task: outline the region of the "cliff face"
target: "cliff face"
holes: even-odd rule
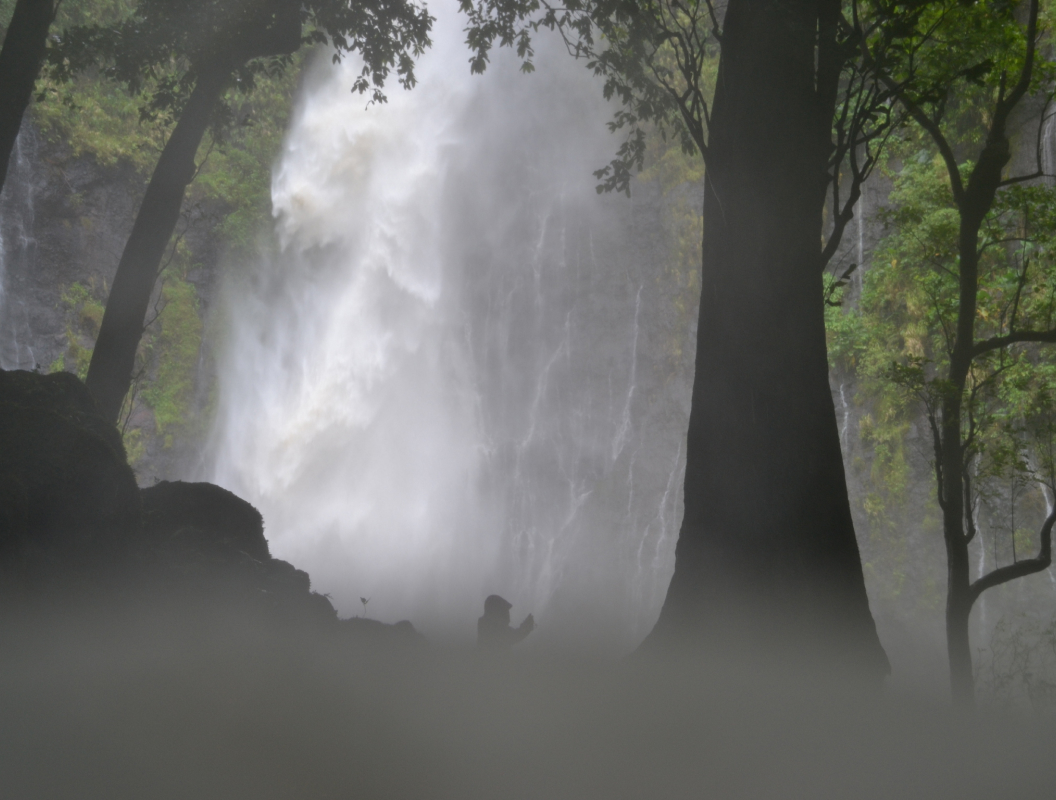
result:
[[[28,119],[19,136],[17,151],[0,200],[0,368],[72,372],[84,378],[109,287],[146,184],[146,177],[125,161],[107,167],[88,154],[77,155],[58,135],[47,135]],[[214,224],[221,210],[215,202],[194,204],[181,222],[179,244],[156,289],[154,311],[141,349],[138,391],[121,424],[130,459],[142,484],[174,476],[182,459],[193,457],[201,430],[190,421],[208,396],[207,350],[202,343],[203,320],[208,308],[222,244]]]

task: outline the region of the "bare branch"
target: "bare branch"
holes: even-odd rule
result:
[[[991,588],[1028,575],[1043,571],[1051,565],[1051,534],[1053,526],[1056,522],[1056,505],[1042,524],[1040,535],[1041,540],[1038,556],[1032,559],[1028,559],[996,569],[978,579],[969,586],[969,600],[970,604],[974,603],[983,592]]]
[[[1018,276],[1017,285],[1011,309],[1008,320],[1008,328],[1009,332],[1015,332],[1016,322],[1023,289],[1026,283],[1030,260],[1029,256],[1023,259],[1023,268]]]
[[[1032,78],[1036,47],[1037,25],[1039,10],[1039,0],[1031,0],[1029,10],[1026,38],[1027,49],[1018,81],[1007,97],[1003,97],[998,101],[999,113],[1004,112],[1005,117],[1014,108],[1027,92]]]
[[[706,0],[706,4],[712,25],[712,34],[721,44],[722,38],[721,27],[718,18],[717,13],[712,0]]]
[[[1012,344],[1021,342],[1056,343],[1056,329],[1044,331],[1037,331],[1031,330],[1017,331],[1001,336],[997,336],[977,342],[972,349],[971,358],[976,358],[988,352],[1006,347]]]

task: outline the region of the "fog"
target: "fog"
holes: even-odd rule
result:
[[[807,663],[786,659],[768,669],[715,659],[689,662],[576,658],[518,652],[491,654],[437,643],[367,648],[351,640],[306,629],[290,630],[216,606],[171,616],[139,608],[107,609],[105,626],[100,615],[43,612],[5,621],[0,690],[0,762],[4,797],[153,798],[563,798],[664,797],[751,798],[1051,798],[1056,771],[1051,754],[1053,720],[951,711],[945,701],[860,687]]]
[[[0,603],[0,798],[527,798],[1049,798],[1056,792],[1056,720],[982,705],[972,713],[949,707],[940,608],[917,629],[873,607],[896,673],[879,687],[838,672],[822,652],[711,652],[693,657],[635,651],[658,615],[673,568],[682,494],[695,310],[677,306],[676,231],[661,228],[671,199],[643,180],[632,198],[596,194],[592,172],[610,159],[620,141],[604,128],[611,113],[596,81],[552,40],[538,41],[537,72],[524,76],[509,51],[496,52],[485,76],[470,76],[460,21],[446,4],[412,92],[389,86],[390,104],[373,107],[349,91],[359,67],[353,58],[335,67],[322,52],[307,69],[272,188],[275,217],[256,258],[225,265],[216,414],[207,455],[191,477],[218,482],[261,509],[271,554],[311,573],[311,589],[328,595],[344,621],[270,616],[256,584],[239,588],[252,601],[198,591],[209,565],[161,572],[176,588],[115,583],[110,598],[56,582],[33,597]],[[475,624],[491,592],[512,601],[514,625],[531,612],[540,625],[522,645],[496,654],[474,646]],[[380,625],[406,619],[424,636]],[[374,639],[355,626],[356,616],[370,618]],[[852,416],[840,385],[845,435]]]

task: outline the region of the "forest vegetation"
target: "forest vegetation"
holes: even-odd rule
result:
[[[685,151],[700,153],[706,165],[702,301],[687,465],[686,506],[675,574],[657,632],[692,605],[695,593],[723,608],[722,580],[737,573],[766,618],[797,595],[781,568],[791,563],[813,592],[826,584],[833,593],[821,604],[853,609],[836,587],[856,574],[857,550],[835,571],[840,537],[854,545],[850,517],[839,504],[827,512],[818,499],[846,496],[838,446],[818,462],[813,452],[837,429],[828,393],[805,403],[799,423],[786,397],[775,398],[770,413],[763,398],[778,387],[804,399],[823,381],[786,371],[798,355],[826,348],[805,333],[824,311],[785,280],[798,269],[783,264],[798,233],[814,231],[800,258],[832,271],[824,293],[826,306],[839,307],[856,268],[866,281],[844,318],[828,313],[833,355],[857,346],[866,365],[862,392],[876,391],[885,406],[893,385],[919,402],[931,437],[934,490],[941,513],[947,565],[946,632],[954,697],[969,704],[975,694],[968,621],[973,604],[989,588],[1050,568],[1053,509],[1051,390],[1046,381],[1047,345],[1056,340],[1045,254],[1052,179],[1044,154],[1053,89],[1048,37],[1050,8],[1038,2],[793,3],[756,6],[658,3],[629,8],[603,2],[560,5],[530,2],[521,8],[543,13],[527,26],[481,27],[484,41],[498,40],[530,58],[530,35],[541,28],[560,29],[570,50],[605,80],[605,92],[623,100],[611,127],[629,131],[616,160],[597,174],[606,189],[627,189],[632,167],[641,167],[648,124],[673,132]],[[896,183],[882,217],[891,233],[877,254],[891,263],[875,270],[835,257],[870,173],[880,163]],[[1008,496],[1005,513],[991,513],[991,533],[1014,524],[1017,499],[1040,494],[1045,512],[1004,561],[997,557],[972,580],[969,554],[983,497]],[[755,492],[767,498],[767,518],[733,518]],[[795,62],[804,70],[798,99],[784,107],[797,83],[770,95]],[[745,268],[760,253],[761,230],[781,242],[756,273]],[[805,337],[789,354],[776,355],[794,328],[793,313],[801,315]],[[794,31],[809,31],[813,62],[795,60]],[[811,171],[791,177],[791,192],[779,187],[808,156],[819,158]],[[797,470],[822,482],[810,488],[788,489]],[[815,187],[813,213],[795,222],[808,187]],[[723,188],[723,159],[732,158],[736,189]],[[795,497],[816,499],[809,512],[795,511]],[[750,409],[750,421],[735,424],[732,409]],[[728,460],[734,449],[743,455],[743,475]],[[708,78],[718,49],[718,92]],[[745,184],[762,192],[738,204]],[[797,201],[767,216],[783,195]],[[898,432],[882,443],[901,451]],[[786,512],[780,511],[784,491],[794,499]],[[725,102],[739,104],[728,124]],[[794,441],[788,428],[812,433]],[[853,332],[860,338],[852,346],[840,338]],[[878,476],[888,456],[881,447]],[[759,420],[772,412],[774,428]],[[783,158],[779,147],[797,142]],[[774,591],[773,608],[761,599]],[[496,4],[477,3],[478,14]]]
[[[705,183],[703,209],[673,202],[668,222],[679,292],[675,315],[700,314],[686,479],[686,507],[671,590],[652,642],[693,632],[710,645],[748,634],[749,643],[810,635],[826,652],[876,678],[887,669],[866,594],[866,576],[887,589],[904,580],[893,563],[861,563],[853,511],[874,534],[898,542],[898,510],[910,493],[909,436],[920,429],[929,439],[935,535],[946,544],[945,607],[953,696],[969,704],[975,692],[968,617],[984,590],[1049,568],[1056,509],[1056,262],[1056,202],[1049,151],[1054,73],[1050,36],[1056,5],[1034,2],[795,2],[750,12],[750,3],[622,3],[464,2],[473,71],[484,71],[494,44],[513,46],[531,71],[533,37],[556,31],[619,103],[612,127],[626,136],[609,165],[594,165],[601,190],[632,191],[635,182],[655,181],[674,197],[684,185]],[[27,113],[46,138],[105,167],[119,165],[136,176],[140,208],[113,284],[63,286],[67,348],[48,369],[84,378],[107,420],[118,425],[130,464],[145,453],[143,411],[162,447],[181,436],[202,436],[208,415],[197,387],[207,336],[187,236],[211,227],[229,253],[252,253],[270,216],[270,171],[290,116],[298,75],[317,47],[365,56],[357,90],[381,102],[386,78],[414,87],[413,59],[429,45],[429,14],[416,5],[378,3],[374,14],[350,14],[342,3],[193,3],[134,0],[65,0],[34,5],[55,15],[41,54],[18,57],[41,65]],[[873,452],[868,492],[852,510],[829,371],[852,378],[863,414],[860,435]],[[868,180],[890,187],[877,216],[884,233],[867,264],[854,261],[846,238]],[[11,21],[23,2],[3,0],[0,19]],[[971,579],[971,557],[984,552],[986,569]],[[750,610],[744,618],[726,618],[731,601]],[[0,154],[16,145],[0,125]]]

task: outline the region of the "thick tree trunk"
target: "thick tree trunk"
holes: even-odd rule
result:
[[[18,0],[8,27],[0,55],[0,189],[5,181],[11,154],[15,144],[24,112],[29,103],[45,54],[48,31],[53,20],[56,8],[56,0]]]
[[[103,416],[116,423],[125,396],[131,383],[136,353],[143,331],[145,318],[163,254],[177,224],[186,188],[196,172],[195,155],[211,119],[216,103],[232,72],[232,67],[203,72],[159,158],[124,250],[111,288],[86,380]]]
[[[711,121],[704,208],[703,273],[694,388],[688,436],[684,518],[676,552],[676,569],[651,643],[685,639],[727,646],[731,634],[748,646],[763,648],[801,643],[878,678],[889,669],[869,609],[848,500],[836,418],[828,380],[820,256],[826,167],[832,124],[815,89],[815,53],[819,8],[817,0],[771,1],[731,0],[725,17],[721,61]]]

